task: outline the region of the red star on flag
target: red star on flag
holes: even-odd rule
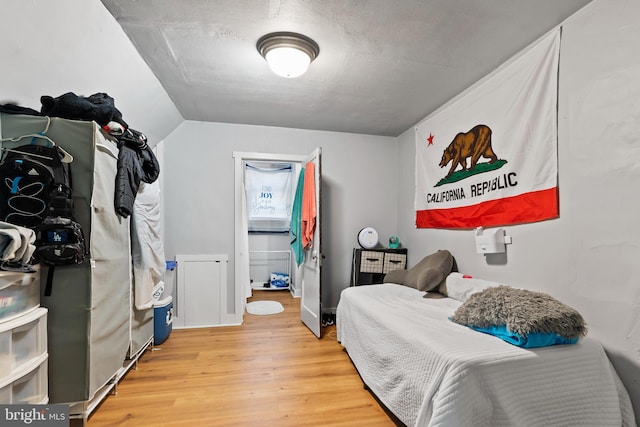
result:
[[[428,144],[429,145],[433,145],[433,141],[434,137],[430,132],[430,136],[427,138]]]

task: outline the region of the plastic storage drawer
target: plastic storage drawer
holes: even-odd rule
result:
[[[40,302],[40,276],[39,267],[36,265],[36,272],[29,273],[6,271],[0,271],[0,322],[8,321],[21,315],[39,306]]]
[[[38,308],[28,313],[9,321],[0,323],[0,382],[14,371],[20,368],[20,366],[33,360],[47,353],[47,308]]]
[[[39,357],[25,364],[5,378],[0,381],[0,404],[40,404],[48,398],[48,369],[47,371],[48,354],[46,353]]]

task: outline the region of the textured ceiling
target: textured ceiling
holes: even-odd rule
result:
[[[186,120],[239,123],[391,136],[399,135],[589,2],[589,0],[190,0],[100,0],[116,19],[161,83]],[[305,75],[296,79],[285,79],[272,73],[256,49],[256,42],[262,35],[275,31],[295,31],[309,36],[320,45],[320,53]]]

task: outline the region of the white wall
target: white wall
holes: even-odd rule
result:
[[[45,95],[56,97],[70,91],[82,97],[103,91],[111,96],[128,125],[145,133],[153,145],[159,142],[181,122],[182,118],[164,90],[112,16],[99,1],[75,0],[58,0],[54,1],[3,1],[0,5],[2,20],[0,27],[0,57],[2,61],[2,77],[0,81],[0,104],[13,103],[41,111],[40,96]]]
[[[165,248],[167,260],[178,254],[217,253],[229,254],[229,287],[233,288],[234,222],[234,162],[232,156],[233,151],[290,154],[308,154],[317,147],[322,147],[322,252],[326,257],[323,263],[323,308],[331,309],[337,306],[340,291],[349,285],[352,249],[357,245],[356,237],[359,230],[368,225],[377,229],[382,239],[396,234],[396,138],[342,133],[243,125],[186,121],[165,139],[164,155],[167,162],[164,168],[165,178]]]
[[[620,0],[596,0],[567,20],[563,26],[559,83],[559,167],[560,219],[504,228],[513,238],[513,244],[508,246],[506,263],[489,265],[483,256],[475,253],[473,231],[415,229],[413,201],[415,140],[412,128],[399,138],[398,168],[400,237],[409,246],[410,264],[415,264],[421,257],[440,249],[449,249],[456,258],[460,271],[482,278],[501,281],[551,294],[580,311],[588,323],[589,334],[602,342],[632,397],[636,413],[640,412],[640,272],[637,268],[640,252],[640,95],[640,2]]]

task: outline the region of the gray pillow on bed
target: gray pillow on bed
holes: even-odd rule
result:
[[[495,287],[491,287],[470,296],[454,313],[450,320],[463,325],[482,328],[505,325],[510,331],[526,336],[530,333],[554,333],[566,338],[578,338],[587,335],[587,328],[583,318],[579,312],[544,293],[519,289],[503,285]]]
[[[404,270],[394,270],[389,272],[385,277],[384,281],[388,283],[394,283],[403,285],[418,289],[420,291],[429,291],[436,290],[445,280],[447,276],[451,271],[454,264],[453,257],[448,250],[440,250],[427,256],[410,269]]]

